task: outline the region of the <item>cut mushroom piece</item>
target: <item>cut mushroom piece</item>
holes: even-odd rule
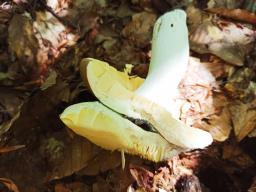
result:
[[[82,59],[80,66],[82,76],[89,84],[91,89],[95,95],[103,104],[120,113],[136,119],[142,119],[147,121],[169,142],[181,147],[190,149],[199,148],[203,148],[212,143],[212,137],[208,132],[195,128],[186,126],[183,122],[172,117],[172,115],[164,108],[158,104],[153,102],[146,98],[135,93],[135,89],[144,81],[137,77],[135,78],[117,70],[109,65],[105,62],[94,59]]]
[[[63,122],[76,133],[86,138],[97,145],[105,149],[110,150],[117,150],[131,154],[138,155],[146,159],[157,162],[165,160],[174,156],[185,150],[169,143],[157,133],[146,131],[136,125],[98,102],[85,102],[70,106],[62,113],[60,117]]]

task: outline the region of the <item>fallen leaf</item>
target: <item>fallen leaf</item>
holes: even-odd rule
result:
[[[128,38],[130,42],[132,42],[138,47],[145,47],[148,43],[151,40],[153,27],[156,20],[156,14],[147,12],[143,12],[135,14],[134,14],[132,18],[132,21],[126,25],[122,31],[122,33],[124,36],[124,37]]]
[[[229,102],[224,93],[220,91],[219,82],[215,79],[226,76],[225,68],[222,63],[216,62],[202,62],[195,58],[191,58],[186,74],[184,79],[180,85],[180,99],[177,99],[178,104],[180,107],[180,118],[185,121],[187,125],[197,127],[209,131],[215,140],[222,141],[227,139],[232,128],[231,123],[231,119],[228,107]]]
[[[208,19],[203,21],[201,25],[198,26],[196,30],[192,31],[190,34],[190,46],[192,50],[201,54],[206,53],[211,53],[221,58],[227,62],[235,65],[240,66],[244,65],[245,58],[249,53],[252,47],[252,44],[255,38],[254,31],[240,24],[233,23],[226,21],[218,19],[219,20],[211,20]]]
[[[44,82],[40,87],[41,90],[44,90],[50,87],[55,84],[56,84],[56,81],[57,75],[56,71],[52,70]]]
[[[151,191],[153,186],[153,180],[154,174],[146,169],[142,167],[133,165],[130,165],[130,170],[131,174],[137,183],[138,186],[147,191]]]
[[[255,14],[245,10],[241,9],[230,9],[219,7],[221,8],[213,8],[207,9],[208,12],[220,15],[224,17],[229,18],[243,22],[251,23],[252,24],[256,24],[256,16]]]
[[[98,175],[98,174],[106,172],[108,170],[113,169],[121,165],[121,154],[118,152],[111,152],[103,150],[100,150],[98,154],[94,158],[87,162],[83,169],[76,173],[79,175]]]
[[[227,93],[231,97],[242,101],[246,103],[251,102],[255,97],[255,89],[256,91],[255,84],[255,80],[256,74],[253,68],[254,67],[246,67],[248,66],[245,67],[236,69],[231,72],[228,77],[227,82],[224,87]]]
[[[94,145],[85,139],[78,136],[73,137],[75,138],[69,139],[67,139],[64,143],[62,140],[58,140],[53,138],[48,139],[45,144],[41,145],[41,150],[44,154],[43,156],[47,157],[53,168],[53,170],[49,173],[48,174],[48,178],[49,180],[63,177],[68,176],[84,168],[88,163],[97,153],[97,148],[93,146]]]
[[[253,101],[249,103],[243,103],[240,101],[233,101],[229,108],[232,115],[232,120],[236,137],[237,137],[237,140],[240,141],[250,133],[256,126],[256,100]]]
[[[12,17],[8,30],[8,42],[10,51],[14,54],[15,54],[18,59],[22,64],[20,64],[23,70],[17,71],[17,73],[21,73],[25,71],[25,73],[27,76],[26,78],[30,80],[37,79],[39,78],[40,71],[39,66],[35,63],[37,63],[36,57],[39,47],[39,45],[34,33],[32,20],[27,14],[19,15],[21,14],[16,14]]]
[[[11,89],[5,88],[0,88],[0,135],[1,135],[7,131],[8,131],[11,126],[19,116],[20,115],[20,111],[26,97],[27,96],[23,93],[22,92]]]
[[[5,187],[4,188],[0,187],[2,191],[3,189],[3,191],[8,190],[10,192],[19,192],[18,188],[14,183],[14,182],[9,179],[4,178],[0,178],[0,186],[2,183]]]
[[[209,8],[220,7],[224,7],[229,9],[233,9],[238,8],[242,5],[244,1],[238,0],[209,0],[207,4],[208,9]]]
[[[17,150],[25,147],[25,145],[17,145],[15,146],[10,146],[0,147],[0,154],[3,153],[5,153]]]

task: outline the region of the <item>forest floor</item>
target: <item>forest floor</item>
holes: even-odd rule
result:
[[[255,33],[256,17],[255,12],[256,2],[252,0],[237,1],[231,0],[174,1],[170,0],[59,0],[0,0],[0,191],[26,192],[49,191],[59,192],[84,191],[100,192],[105,191],[165,191],[198,192],[202,191],[225,192],[256,191],[256,61]],[[121,166],[121,156],[119,152],[106,151],[70,131],[59,119],[61,112],[69,105],[83,101],[91,101],[98,100],[80,78],[79,63],[83,57],[91,57],[106,61],[119,70],[123,70],[126,64],[133,64],[132,74],[146,78],[150,57],[152,30],[157,17],[166,12],[178,8],[186,11],[190,42],[190,62],[186,76],[180,84],[180,118],[188,125],[195,126],[210,132],[214,139],[214,143],[205,149],[186,152],[164,162],[154,163],[135,156],[126,155],[125,170]]]

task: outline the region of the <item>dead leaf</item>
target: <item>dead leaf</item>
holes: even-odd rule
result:
[[[113,169],[121,165],[121,156],[120,152],[111,152],[103,150],[100,150],[98,154],[94,158],[87,162],[83,169],[76,173],[79,175],[98,175],[98,174],[106,172],[108,170]]]
[[[17,145],[15,146],[10,146],[0,147],[0,154],[3,153],[5,153],[17,150],[25,147],[25,145]]]
[[[239,68],[234,70],[229,74],[227,83],[226,83],[224,87],[226,91],[232,98],[240,100],[246,103],[251,102],[255,97],[255,89],[256,91],[255,84],[255,80],[256,74],[253,68],[254,67],[242,67],[244,68]]]
[[[40,87],[41,90],[44,90],[52,86],[52,85],[56,84],[56,81],[57,75],[56,71],[52,70],[52,72],[51,70],[48,76],[44,82]]]
[[[251,137],[256,137],[256,126],[249,134],[248,136]]]
[[[131,174],[137,183],[138,186],[147,191],[152,191],[153,184],[153,180],[154,174],[146,169],[140,166],[130,165],[130,170]]]
[[[60,178],[71,175],[71,174],[75,173],[85,167],[88,163],[97,153],[97,147],[94,147],[94,145],[82,137],[76,136],[75,137],[64,142],[62,140],[58,140],[53,138],[48,139],[48,142],[41,146],[41,150],[44,155],[42,155],[46,157],[50,160],[51,166],[55,168],[49,173],[48,174],[48,178],[49,180],[53,179]]]
[[[255,100],[249,103],[243,103],[240,101],[233,101],[229,108],[232,115],[232,120],[236,137],[237,137],[237,140],[240,141],[250,133],[256,126],[256,104]]]
[[[206,53],[211,53],[221,58],[227,62],[236,65],[240,66],[244,65],[245,57],[249,54],[252,47],[252,44],[255,38],[254,31],[240,24],[233,23],[222,20],[208,20],[203,20],[202,24],[197,27],[197,29],[190,34],[190,45],[192,50],[201,54]]]
[[[10,51],[17,56],[17,57],[21,62],[22,64],[23,74],[25,70],[25,74],[31,79],[38,79],[40,71],[38,65],[36,65],[36,57],[39,46],[38,42],[33,31],[32,19],[27,14],[19,15],[21,14],[16,14],[12,17],[8,30],[8,42]],[[21,71],[18,72],[21,73]]]
[[[216,77],[221,78],[221,74],[224,78],[227,75],[225,71],[225,67],[223,67],[223,63],[213,62],[202,62],[195,58],[191,58],[186,74],[184,79],[180,86],[180,94],[182,99],[178,99],[177,101],[180,107],[181,112],[180,116],[182,120],[186,122],[187,125],[197,127],[208,131],[212,134],[213,138],[219,141],[223,141],[227,139],[232,128],[231,123],[231,119],[230,114],[228,108],[229,103],[223,92],[221,92]],[[218,73],[215,71],[218,70]]]
[[[207,6],[208,8],[219,7],[224,7],[229,9],[233,9],[238,8],[242,5],[244,1],[238,0],[209,0],[207,4],[209,6]]]
[[[245,10],[241,9],[230,9],[224,8],[220,7],[222,8],[213,8],[207,9],[208,12],[220,15],[224,17],[233,19],[238,21],[245,22],[253,24],[256,24],[256,16],[255,14]]]
[[[132,42],[138,47],[145,47],[148,43],[151,40],[153,27],[156,19],[156,14],[147,12],[143,12],[135,14],[134,14],[132,18],[132,21],[126,25],[122,31],[122,34]]]
[[[14,182],[9,179],[4,178],[0,178],[0,184],[3,184],[7,190],[10,192],[19,192],[18,187],[13,183]],[[4,192],[6,189],[4,189],[1,187],[1,188]]]
[[[19,116],[20,115],[20,111],[26,97],[22,92],[10,89],[4,88],[0,88],[0,135],[1,135],[7,131],[8,131],[11,126]]]

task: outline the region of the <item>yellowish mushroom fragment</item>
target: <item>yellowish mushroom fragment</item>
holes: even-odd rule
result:
[[[138,155],[146,159],[157,162],[165,160],[176,155],[182,151],[182,149],[174,145],[169,143],[158,134],[152,132],[146,131],[136,125],[98,102],[85,102],[70,106],[62,113],[60,117],[63,122],[71,129],[76,133],[86,138],[97,145],[105,149],[110,150],[117,150],[131,154]]]

